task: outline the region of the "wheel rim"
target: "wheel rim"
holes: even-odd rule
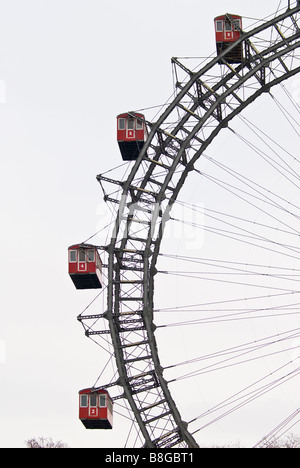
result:
[[[122,397],[127,399],[145,441],[145,447],[199,447],[189,430],[187,423],[183,421],[169,390],[168,384],[164,377],[155,336],[155,327],[153,313],[154,280],[156,272],[156,265],[165,226],[179,193],[196,162],[222,129],[227,127],[229,122],[265,92],[269,92],[272,87],[297,74],[300,70],[290,58],[300,46],[300,33],[297,25],[300,7],[298,6],[244,34],[238,42],[249,48],[249,62],[241,64],[235,68],[223,61],[227,72],[222,76],[216,76],[214,83],[207,84],[206,76],[214,70],[221,56],[225,61],[225,53],[211,61],[197,72],[193,73],[177,60],[173,59],[174,66],[188,74],[190,78],[185,84],[177,83],[179,93],[155,124],[149,124],[149,137],[127,180],[121,183],[122,189],[114,232],[107,250],[109,256],[108,267],[108,305],[106,314],[114,349],[119,378],[115,383],[123,388]],[[272,43],[266,43],[264,48],[259,51],[252,45],[257,35],[276,30],[278,39]],[[166,123],[175,110],[180,116],[171,130]],[[86,327],[87,335],[99,332]],[[277,33],[287,24],[284,35]],[[106,179],[99,174],[98,181],[102,183]],[[200,146],[198,150],[193,149],[195,141]],[[186,107],[187,96],[191,105]],[[83,315],[80,320],[85,324]],[[189,124],[192,130],[186,130]]]

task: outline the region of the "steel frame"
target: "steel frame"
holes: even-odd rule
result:
[[[155,336],[155,328],[153,312],[154,282],[156,264],[165,225],[181,188],[197,160],[223,128],[227,127],[230,121],[263,93],[270,92],[271,88],[300,71],[300,24],[299,17],[300,7],[297,1],[297,6],[242,35],[238,42],[242,44],[246,53],[246,61],[233,67],[226,62],[226,55],[237,43],[196,72],[191,71],[175,58],[171,59],[177,75],[184,74],[185,81],[177,81],[178,94],[154,124],[147,121],[149,136],[126,181],[122,182],[100,175],[96,177],[100,183],[117,184],[121,189],[119,198],[105,197],[106,201],[114,203],[118,207],[114,230],[110,243],[106,248],[108,255],[108,275],[107,310],[104,315],[109,323],[109,331],[113,345],[119,378],[115,383],[123,389],[121,397],[127,399],[144,440],[144,446],[150,448],[185,447],[199,447],[188,428],[188,424],[183,421],[164,377]],[[92,316],[80,316],[88,336],[107,332],[88,326],[87,322]],[[260,44],[256,46],[256,40],[261,37],[265,39]],[[177,122],[169,126],[168,121]],[[267,37],[276,37],[272,41]]]

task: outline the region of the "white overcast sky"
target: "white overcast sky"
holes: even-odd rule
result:
[[[76,291],[67,274],[67,247],[88,237],[99,228],[99,204],[103,198],[95,176],[122,162],[115,139],[115,117],[120,112],[163,104],[172,93],[171,56],[208,56],[215,51],[213,20],[215,16],[229,12],[260,19],[276,11],[278,0],[226,1],[202,2],[198,0],[107,1],[103,0],[0,0],[0,101],[1,221],[0,370],[0,447],[23,447],[26,439],[42,436],[64,441],[71,447],[122,446],[124,441],[117,429],[112,433],[86,431],[78,420],[77,390],[92,385],[101,371],[101,350],[86,338],[76,318],[92,297]]]

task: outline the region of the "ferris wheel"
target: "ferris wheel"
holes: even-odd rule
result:
[[[192,327],[213,321],[222,314],[222,320],[252,319],[254,314],[264,316],[270,311],[296,313],[296,302],[287,304],[286,299],[299,293],[295,285],[287,282],[296,279],[297,269],[295,265],[300,248],[280,236],[299,236],[297,203],[288,197],[289,189],[278,182],[278,173],[297,190],[297,160],[289,153],[293,164],[287,166],[281,155],[274,161],[264,152],[264,163],[277,171],[267,182],[264,165],[255,182],[251,174],[256,161],[241,161],[245,143],[262,156],[253,140],[247,142],[233,123],[239,118],[239,125],[245,125],[274,152],[270,140],[259,126],[250,123],[244,113],[259,98],[269,98],[285,113],[272,91],[300,72],[300,5],[298,1],[286,9],[244,31],[242,16],[227,14],[215,18],[216,55],[191,68],[189,59],[172,58],[175,90],[172,98],[153,121],[148,120],[146,112],[136,111],[119,114],[117,118],[117,136],[121,154],[128,171],[122,180],[103,174],[96,176],[105,194],[105,201],[113,207],[114,221],[110,240],[105,247],[86,242],[69,248],[69,272],[76,287],[98,289],[107,298],[107,309],[101,313],[91,313],[87,309],[78,318],[89,338],[109,341],[117,372],[111,380],[80,392],[80,417],[87,428],[112,428],[113,407],[120,401],[125,401],[137,429],[139,446],[150,448],[186,447],[193,448],[201,446],[194,423],[209,413],[214,421],[219,419],[212,409],[196,417],[182,417],[180,398],[171,391],[172,382],[181,381],[171,373],[176,366],[197,365],[185,375],[192,378],[199,373],[199,359],[184,359],[176,364],[172,360],[178,359],[175,340],[167,357],[161,332],[167,325],[161,320],[154,300],[156,290],[164,287],[164,279],[159,279],[160,274],[170,275],[170,268],[164,270],[160,263],[167,258],[178,264],[181,260],[193,265],[205,264],[211,269],[204,272],[223,282],[225,268],[232,274],[247,275],[248,287],[252,286],[249,277],[261,280],[251,296],[246,296],[229,299],[228,287],[224,293],[224,300],[209,300],[204,291],[200,291],[202,313],[209,310],[211,315],[200,318],[189,304],[177,312],[181,318],[177,326],[184,321]],[[198,186],[213,183],[227,192],[223,200],[218,199],[206,213],[211,220],[218,218],[223,227],[212,225],[208,229],[212,235],[247,244],[247,271],[239,246],[236,252],[224,252],[232,259],[225,264],[223,255],[218,255],[218,244],[211,245],[217,258],[203,259],[196,256],[165,254],[164,235],[171,223],[186,223],[172,214],[178,205],[199,213],[197,202],[188,204],[180,199],[192,178]],[[217,360],[214,365],[221,368],[221,356],[240,356],[276,342],[298,338],[298,330],[294,329],[257,337],[251,342],[244,341],[242,346],[228,346],[227,350],[209,354]],[[232,158],[237,165],[229,168],[222,159],[213,158],[206,153],[220,139],[224,129],[240,141],[234,147]],[[260,258],[261,250],[268,251],[272,259],[272,276]],[[232,408],[255,397],[251,395],[247,393],[232,400]],[[233,193],[245,205],[237,215],[230,197]],[[192,268],[187,272],[180,272],[184,278],[204,277]],[[239,186],[218,177],[222,171],[238,182]],[[285,256],[277,265],[274,259],[276,251]],[[265,393],[267,384],[255,390],[255,395]],[[227,211],[217,210],[222,200],[227,206]],[[195,220],[189,224],[192,229],[199,227]],[[180,391],[183,399],[189,399],[188,393]],[[218,407],[229,409],[225,400]],[[237,228],[233,229],[233,220],[238,218]],[[230,282],[236,291],[238,280]],[[197,285],[190,296],[197,297]],[[231,310],[225,315],[225,302]],[[223,304],[222,313],[215,305]],[[211,167],[215,167],[215,173],[209,173]],[[204,167],[197,166],[204,159]],[[286,280],[284,288],[279,281]],[[202,353],[201,362],[207,358]],[[290,121],[290,114],[283,116]],[[289,214],[293,221],[285,219]],[[287,371],[288,380],[292,373]]]

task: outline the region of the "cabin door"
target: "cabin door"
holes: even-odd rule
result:
[[[90,395],[89,398],[89,417],[92,417],[99,418],[99,411],[98,400],[98,396],[96,395]]]
[[[226,41],[234,39],[233,38],[233,27],[232,23],[228,20],[226,20],[225,23],[225,39]]]
[[[85,250],[79,250],[78,255],[78,270],[79,272],[83,272],[87,271],[87,267],[86,256]]]
[[[135,120],[130,118],[127,121],[126,137],[129,139],[135,139]]]

